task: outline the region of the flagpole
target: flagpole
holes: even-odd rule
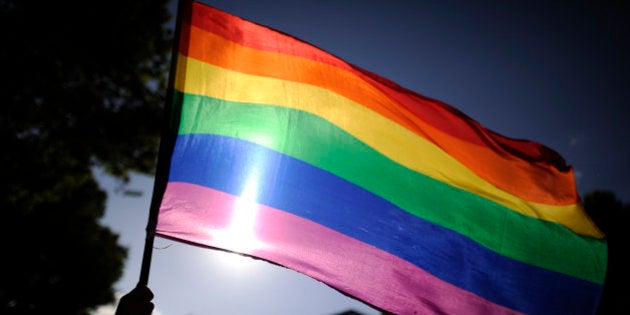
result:
[[[177,129],[179,122],[179,112],[173,102],[177,60],[179,48],[181,32],[181,26],[185,10],[190,10],[192,0],[178,0],[178,4],[172,49],[171,55],[168,85],[165,101],[163,123],[157,160],[156,171],[148,220],[146,228],[146,235],[139,279],[137,287],[143,286],[147,286],[149,277],[155,233],[160,204],[168,181],[168,177],[170,166],[170,159],[177,134]]]

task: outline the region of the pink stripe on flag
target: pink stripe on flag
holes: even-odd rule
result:
[[[419,314],[436,313],[459,314],[521,314],[508,308],[498,305],[441,280],[405,260],[328,228],[284,211],[258,204],[211,188],[180,182],[169,182],[163,199],[156,231],[159,236],[195,244],[224,249],[272,261],[326,283],[332,287],[373,305],[377,305],[398,314]],[[248,194],[246,186],[243,196]]]

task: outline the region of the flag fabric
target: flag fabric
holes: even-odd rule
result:
[[[606,270],[607,240],[583,211],[571,167],[554,151],[536,142],[512,139],[493,132],[450,105],[415,93],[298,39],[195,1],[184,7],[177,58],[170,128],[177,134],[172,151],[168,180],[159,211],[155,235],[204,247],[218,248],[267,260],[309,276],[381,310],[397,314],[594,314],[601,295]]]

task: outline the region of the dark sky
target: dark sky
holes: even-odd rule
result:
[[[538,141],[560,152],[576,170],[579,192],[583,194],[594,189],[610,189],[626,202],[630,202],[630,187],[626,163],[630,158],[627,142],[630,138],[628,109],[630,94],[628,77],[630,70],[628,6],[592,4],[581,1],[347,1],[206,1],[220,9],[277,29],[311,43],[352,63],[390,79],[412,90],[455,106],[490,129],[511,137]]]
[[[294,1],[227,0],[206,2],[217,8],[292,35],[423,95],[449,103],[493,130],[507,136],[538,141],[558,151],[575,169],[580,194],[597,189],[611,190],[626,203],[630,203],[629,161],[630,119],[628,115],[630,95],[629,13],[628,5],[594,4],[605,2],[587,1],[355,1]],[[237,272],[226,267],[225,254],[161,240],[156,246],[171,246],[155,251],[150,284],[156,295],[155,304],[161,315],[184,314],[283,314],[328,315],[351,307],[368,312],[365,307],[310,279],[279,267],[245,258],[230,261],[226,264],[241,269]],[[118,287],[125,293],[137,283],[140,255],[144,240],[145,212],[132,218],[124,207],[137,207],[146,211],[151,190],[152,180],[140,177],[131,182],[144,188],[146,199],[134,204],[123,198],[111,198],[106,220],[130,246],[129,266]]]

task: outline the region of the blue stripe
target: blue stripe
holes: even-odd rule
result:
[[[239,196],[250,180],[256,180],[259,203],[294,214],[323,225],[397,256],[448,282],[498,304],[529,314],[592,314],[597,306],[599,297],[602,289],[600,285],[516,261],[500,255],[453,231],[414,216],[378,196],[332,174],[293,158],[261,146],[240,139],[215,135],[179,135],[174,151],[169,180],[197,184]]]

